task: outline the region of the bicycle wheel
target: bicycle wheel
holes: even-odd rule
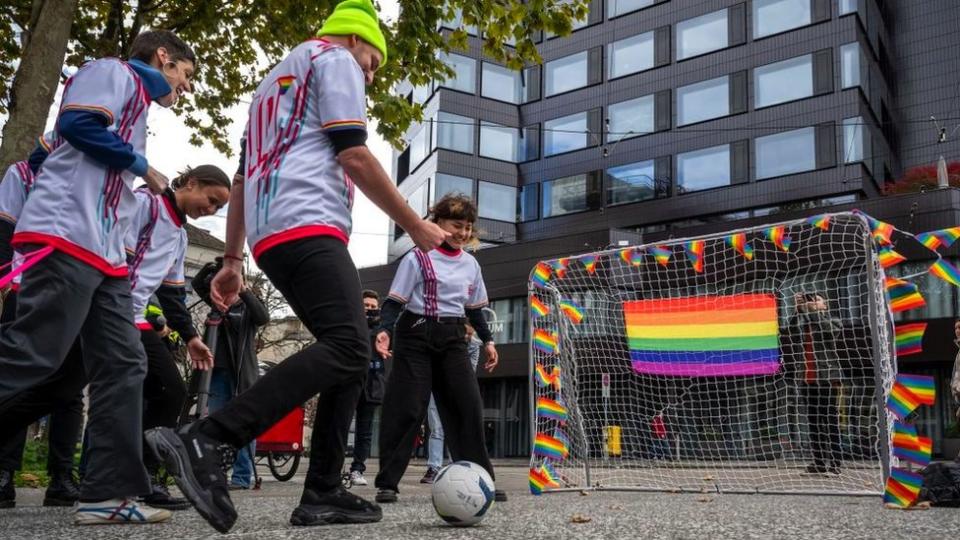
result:
[[[289,453],[273,452],[269,452],[267,456],[269,470],[274,477],[280,481],[288,481],[294,476],[298,468],[301,456],[299,452]]]

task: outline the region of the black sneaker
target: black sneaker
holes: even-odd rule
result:
[[[376,503],[392,503],[396,502],[398,497],[398,492],[395,490],[386,488],[382,488],[378,490],[375,499]]]
[[[155,508],[160,508],[173,511],[177,511],[189,509],[192,505],[186,498],[176,497],[171,495],[166,485],[156,479],[151,479],[151,493],[141,499],[143,503]]]
[[[379,506],[351,493],[342,486],[338,486],[326,492],[318,492],[309,488],[305,488],[299,505],[293,512],[290,519],[291,524],[297,526],[316,526],[332,524],[351,524],[379,522],[382,518],[382,512]]]
[[[14,484],[14,471],[0,470],[0,509],[14,508],[16,496]]]
[[[79,499],[80,495],[79,486],[71,468],[52,473],[50,483],[44,494],[43,506],[48,507],[72,507]]]
[[[433,467],[428,467],[424,475],[419,482],[422,484],[433,484],[439,470]]]
[[[162,461],[168,474],[172,477],[185,496],[203,518],[220,533],[228,532],[237,519],[237,513],[230,498],[225,477],[222,468],[221,443],[199,432],[196,423],[183,427],[178,433],[167,427],[154,428],[145,432],[145,440],[158,459]]]
[[[506,492],[503,490],[496,489],[498,490],[495,490],[494,498],[496,502],[505,502],[508,500]]]

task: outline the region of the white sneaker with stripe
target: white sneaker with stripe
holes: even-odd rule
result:
[[[170,511],[151,507],[137,502],[133,499],[111,499],[106,501],[96,502],[78,502],[74,511],[74,525],[122,524],[136,524],[159,523],[169,520],[173,515]]]

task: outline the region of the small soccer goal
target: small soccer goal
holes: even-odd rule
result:
[[[531,489],[627,489],[701,492],[881,494],[890,463],[889,422],[883,403],[896,371],[884,274],[872,244],[872,230],[867,217],[853,213],[840,213],[699,237],[622,248],[542,262],[535,267],[530,278],[531,340],[531,399],[534,440],[531,458]]]

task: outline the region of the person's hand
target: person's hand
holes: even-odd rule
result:
[[[167,177],[155,169],[150,165],[147,172],[143,178],[151,192],[155,194],[162,194],[169,186],[169,181]]]
[[[161,338],[166,338],[170,335],[172,331],[168,326],[164,325],[163,329],[159,332],[158,333]]]
[[[227,264],[236,261],[227,260],[220,271],[216,274],[211,283],[211,299],[216,307],[222,312],[225,313],[235,304],[239,301],[239,293],[243,286],[243,278],[239,268],[239,264]]]
[[[960,320],[956,320],[954,328],[955,332],[955,335],[958,340],[960,340]]]
[[[423,219],[415,229],[407,232],[418,248],[425,252],[432,250],[438,247],[445,241],[451,237],[451,234],[444,230],[437,224]]]
[[[494,343],[490,342],[485,345],[485,352],[487,360],[483,367],[489,372],[487,373],[492,373],[498,364],[498,353]]]
[[[199,337],[195,336],[187,343],[188,352],[194,369],[196,370],[205,371],[213,368],[213,355],[210,350]]]
[[[377,353],[385,360],[389,359],[393,356],[390,350],[390,339],[389,335],[386,331],[382,331],[376,335],[375,348]]]

